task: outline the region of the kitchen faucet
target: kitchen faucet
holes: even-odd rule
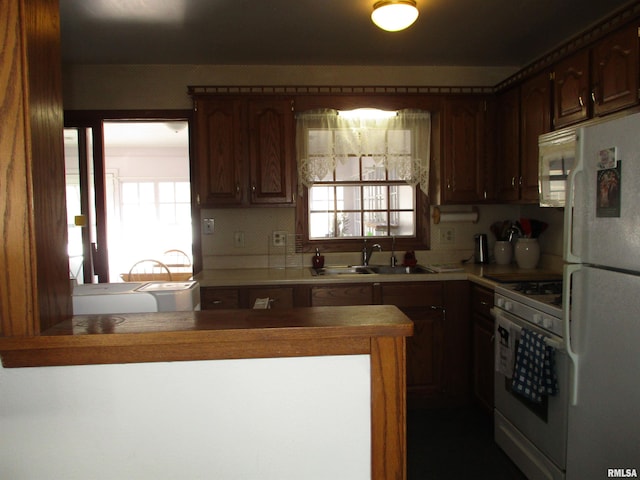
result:
[[[368,266],[369,265],[369,261],[372,255],[374,247],[378,249],[378,251],[382,251],[382,249],[381,245],[376,243],[371,246],[371,250],[367,250],[367,241],[365,238],[362,253],[362,262],[364,266]]]

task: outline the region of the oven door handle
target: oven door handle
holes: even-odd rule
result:
[[[564,338],[565,346],[570,362],[569,389],[569,399],[570,405],[575,406],[578,402],[578,386],[579,357],[572,348],[571,341],[571,311],[569,298],[571,298],[571,284],[572,276],[583,267],[579,264],[565,264],[564,268],[563,285],[563,314]]]

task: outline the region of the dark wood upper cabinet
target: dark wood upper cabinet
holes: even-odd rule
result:
[[[520,176],[517,180],[520,191],[520,202],[525,203],[538,203],[539,199],[538,186],[538,163],[539,135],[551,131],[551,98],[550,91],[551,87],[550,74],[545,71],[522,83],[520,95],[520,143],[521,147],[520,170]]]
[[[249,147],[251,204],[289,204],[293,202],[295,154],[294,156],[295,134],[292,104],[291,100],[249,100],[248,112],[249,130]]]
[[[553,75],[554,83],[554,125],[556,129],[588,119],[590,115],[590,105],[589,50],[584,49],[556,64]]]
[[[604,38],[593,47],[592,75],[593,79],[592,95],[594,112],[596,116],[603,115],[638,104],[639,66],[638,25],[634,23]]]
[[[515,202],[519,201],[520,155],[520,87],[514,87],[500,94],[497,103],[497,151],[496,185],[498,200],[505,202]]]
[[[294,148],[295,144],[294,117],[290,100],[274,98],[255,99],[251,98],[231,98],[206,96],[195,98],[195,149],[196,154],[195,183],[198,187],[197,200],[200,206],[292,205],[294,199]]]
[[[203,205],[238,205],[242,203],[243,195],[243,133],[242,129],[243,117],[243,104],[240,100],[220,99],[195,100],[195,149],[197,161],[196,179],[198,187],[199,203]]]
[[[442,202],[452,204],[482,202],[488,195],[488,190],[486,170],[486,101],[484,97],[472,96],[457,98],[447,98],[444,103],[443,151],[441,184]]]

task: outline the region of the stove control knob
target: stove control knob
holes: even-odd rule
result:
[[[543,319],[543,326],[548,329],[552,327],[553,326],[553,322],[552,318],[546,317],[544,318]]]
[[[507,311],[512,311],[513,309],[513,303],[510,301],[505,301],[504,308]]]
[[[496,306],[500,308],[502,308],[503,307],[505,302],[503,298],[502,297],[498,297],[496,300]]]
[[[533,323],[537,325],[541,325],[543,323],[543,319],[541,314],[537,314],[537,313],[533,315],[532,319]]]

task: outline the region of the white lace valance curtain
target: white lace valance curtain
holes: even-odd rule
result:
[[[297,143],[298,177],[299,186],[311,187],[315,182],[332,180],[331,174],[339,161],[343,162],[350,156],[370,156],[377,165],[383,165],[389,173],[389,178],[400,180],[412,185],[418,185],[424,193],[428,193],[430,154],[430,136],[431,124],[429,111],[401,110],[394,116],[387,118],[347,118],[338,114],[337,110],[324,110],[298,114],[297,119]]]

